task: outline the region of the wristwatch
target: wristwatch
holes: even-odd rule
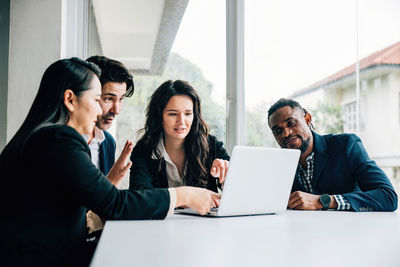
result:
[[[326,210],[330,208],[329,207],[331,202],[331,198],[328,194],[324,194],[320,196],[320,199],[319,199],[323,207],[322,210]]]

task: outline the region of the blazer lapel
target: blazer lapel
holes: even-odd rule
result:
[[[105,140],[101,143],[100,148],[99,155],[100,167],[100,171],[103,172],[104,175],[107,175],[109,170],[106,169],[108,168],[104,165],[108,164],[106,162],[106,155],[107,153],[105,148],[105,144],[106,140]]]
[[[162,165],[161,173],[160,178],[160,184],[162,188],[167,188],[169,187],[168,182],[168,180],[166,170],[166,164],[165,160],[163,160]]]
[[[312,132],[314,140],[314,170],[313,174],[312,187],[314,191],[317,191],[314,193],[318,193],[318,191],[315,187],[328,160],[329,156],[326,152],[327,145],[323,136],[316,134],[318,133]]]
[[[168,180],[166,172],[166,163],[164,159],[156,159],[152,158],[152,170],[154,178],[153,179],[153,186],[157,188],[167,188],[169,187],[168,182]]]

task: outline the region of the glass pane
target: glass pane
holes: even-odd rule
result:
[[[400,192],[400,140],[397,135],[400,129],[400,55],[400,17],[398,13],[400,9],[400,2],[395,0],[364,0],[360,1],[336,0],[329,1],[307,0],[302,1],[290,0],[263,1],[247,0],[245,11],[245,81],[247,132],[247,145],[278,146],[267,126],[267,109],[281,97],[293,98],[298,101],[311,113],[316,131],[322,134],[348,132],[359,134],[370,156],[387,174],[398,192]],[[356,68],[357,52],[360,64],[359,85],[359,113],[357,107],[357,93]],[[355,44],[358,36],[358,46]]]
[[[138,89],[138,95],[131,98],[127,102],[131,110],[123,116],[130,122],[131,128],[130,132],[135,132],[143,127],[147,100],[158,86],[163,82],[167,80],[184,80],[189,82],[199,94],[202,102],[202,113],[211,130],[211,134],[215,135],[219,139],[225,142],[225,97],[226,87],[225,56],[226,52],[225,45],[225,1],[199,0],[193,0],[189,2],[180,25],[164,70],[160,75],[141,75],[140,73],[135,75],[135,83]],[[204,20],[204,14],[207,14],[207,20]],[[121,133],[119,127],[117,132]]]
[[[135,91],[132,97],[124,99],[123,106],[111,133],[116,137],[118,157],[126,140],[137,141],[137,131],[144,127],[145,111],[148,99],[155,90],[166,80],[186,80],[194,87],[201,97],[203,116],[209,125],[212,134],[222,141],[225,141],[225,108],[226,76],[225,67],[226,63],[225,32],[225,0],[195,0],[178,2],[149,0],[144,1],[116,0],[111,2],[106,0],[91,0],[89,12],[89,37],[88,44],[89,55],[100,54],[123,62],[134,75]],[[128,186],[128,179],[124,179],[122,187]]]
[[[354,65],[355,57],[355,4],[346,0],[338,0],[326,1],[310,0],[300,1],[290,0],[262,1],[250,0],[245,2],[245,85],[246,99],[247,145],[277,146],[275,141],[267,125],[267,112],[270,106],[280,98],[293,98],[298,101],[313,115],[313,123],[316,130],[321,133],[338,133],[343,132],[343,118],[351,115],[343,113],[345,107],[341,98],[344,93],[343,88],[355,83],[355,75],[348,75],[356,70]]]
[[[391,180],[397,192],[400,193],[400,140],[398,134],[400,130],[399,119],[400,63],[400,16],[398,15],[400,11],[400,1],[394,0],[386,0],[382,1],[372,0],[358,0],[359,21],[359,37],[360,81],[364,83],[361,90],[361,116],[364,124],[359,134],[370,156],[384,170]]]
[[[164,80],[171,79],[179,79],[188,81],[194,87],[201,97],[202,105],[202,113],[210,128],[212,134],[225,143],[225,135],[226,123],[225,119],[226,87],[226,35],[225,0],[190,0],[183,18],[173,45],[171,54],[167,64],[167,69],[163,74]]]

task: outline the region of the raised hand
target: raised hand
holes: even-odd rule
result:
[[[121,180],[126,174],[130,168],[132,164],[132,163],[129,159],[132,151],[133,149],[133,144],[131,141],[127,140],[119,158],[118,158],[109,172],[107,176],[113,185],[118,186],[118,184]]]

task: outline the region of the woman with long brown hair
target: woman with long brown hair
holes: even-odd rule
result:
[[[133,150],[131,158],[132,162],[130,181],[130,189],[143,189],[175,187],[185,185],[201,187],[217,192],[218,188],[223,184],[228,167],[229,156],[224,148],[222,143],[209,133],[209,129],[201,114],[201,108],[200,99],[197,93],[189,83],[179,80],[173,81],[169,80],[163,83],[152,95],[148,104],[146,118],[145,127],[138,132],[144,133]]]

